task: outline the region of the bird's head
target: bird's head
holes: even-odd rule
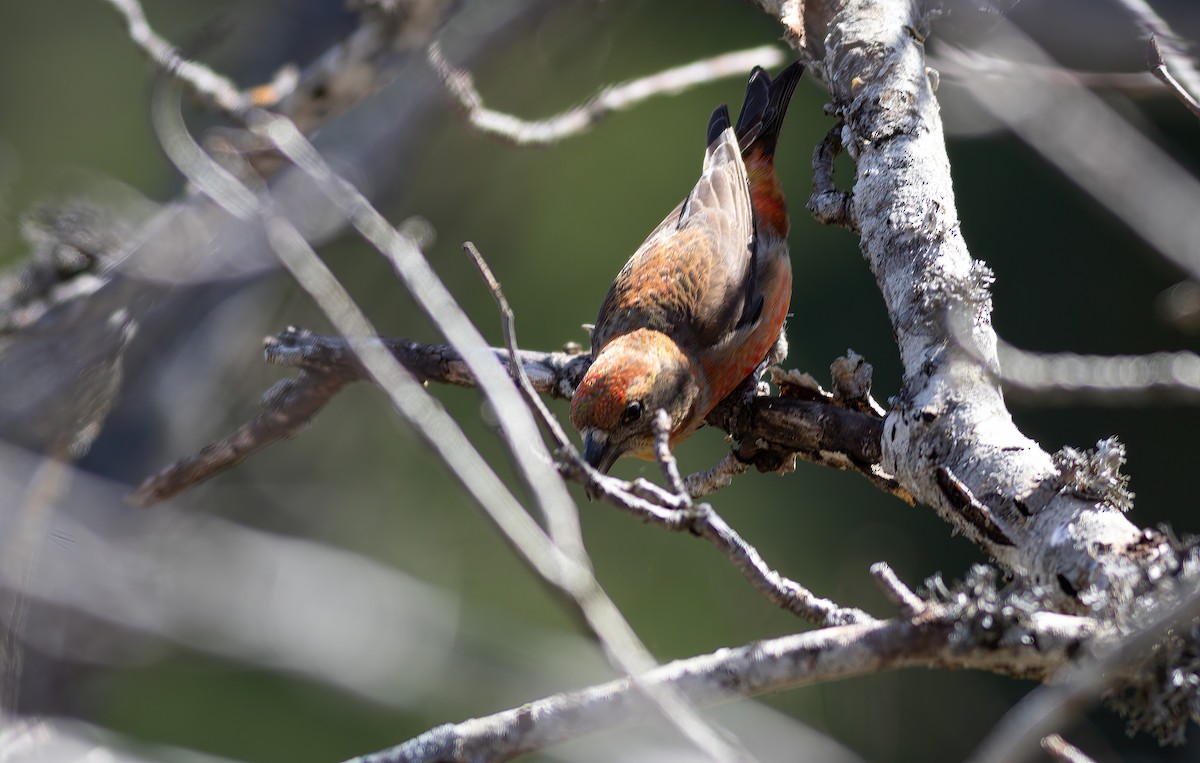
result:
[[[647,459],[654,459],[655,418],[658,410],[665,410],[670,417],[672,441],[690,432],[696,424],[692,419],[701,390],[691,362],[671,339],[662,333],[644,328],[613,339],[598,355],[573,396],[570,418],[583,437],[585,461],[605,474],[620,456],[629,455]]]

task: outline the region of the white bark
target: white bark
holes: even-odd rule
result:
[[[1067,475],[1053,456],[1018,430],[1007,410],[997,375],[996,335],[991,325],[990,270],[971,257],[959,226],[939,110],[926,72],[923,43],[927,23],[916,3],[905,0],[852,0],[824,5],[821,25],[809,18],[808,48],[822,55],[813,68],[828,84],[835,113],[843,121],[840,140],[857,165],[851,209],[861,233],[861,248],[880,288],[895,334],[904,371],[903,388],[885,422],[882,465],[905,488],[1013,572],[1057,589],[1067,610],[1096,605],[1114,609],[1130,601],[1141,575],[1130,553],[1148,542],[1155,557],[1162,538],[1146,536],[1123,516],[1121,493],[1091,486],[1086,475]],[[1097,483],[1118,481],[1114,460],[1084,459]],[[787,23],[788,3],[759,3]],[[811,39],[815,27],[830,30],[823,40]]]

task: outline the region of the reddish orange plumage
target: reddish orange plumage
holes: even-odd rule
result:
[[[711,408],[760,367],[782,334],[791,294],[791,269],[786,238],[789,227],[784,197],[773,168],[773,157],[780,124],[802,68],[797,62],[772,81],[760,68],[751,73],[736,132],[723,105],[711,117],[703,173],[688,197],[650,235],[617,276],[602,305],[592,335],[594,362],[574,395],[570,419],[584,436],[586,460],[604,471],[622,454],[652,457],[654,412],[662,408],[670,415],[672,445],[698,428]]]

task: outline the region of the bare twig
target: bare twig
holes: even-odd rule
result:
[[[582,459],[570,443],[560,425],[538,395],[519,361],[515,330],[515,316],[496,278],[476,247],[469,242],[463,246],[480,271],[500,310],[509,357],[509,367],[530,408],[536,413],[558,443],[561,455],[586,468]],[[629,673],[639,662],[648,667],[654,661],[632,634],[632,630],[607,597],[594,595],[578,598],[580,605],[596,633],[614,640],[623,638],[626,643],[611,658]],[[732,757],[743,758],[744,754],[709,731],[702,719],[694,713],[686,699],[650,686],[642,687],[686,736],[711,755],[720,759]],[[551,539],[561,547],[578,548],[586,562],[577,518],[571,506],[571,524],[558,523],[558,532],[574,532],[575,538],[561,538],[555,535],[556,527],[551,524]],[[671,459],[669,450],[664,444],[666,458]],[[600,476],[588,467],[591,476]],[[640,680],[634,677],[634,683],[641,686]],[[599,599],[593,603],[588,600],[592,598]],[[685,492],[682,497],[690,501]],[[677,466],[674,474],[678,478]]]
[[[1161,48],[1155,35],[1151,34],[1149,42],[1149,60],[1152,74],[1162,82],[1178,100],[1186,106],[1193,115],[1200,117],[1200,102],[1180,84],[1168,68]]]
[[[669,415],[665,409],[659,409],[655,415],[654,427],[655,431],[654,452],[668,485],[681,499],[685,508],[690,508],[692,504],[691,497],[686,488],[676,460],[670,450],[670,437],[671,423]]]
[[[264,394],[259,411],[248,421],[231,434],[172,464],[142,482],[129,497],[131,503],[145,507],[164,501],[218,474],[239,464],[252,454],[280,440],[292,437],[302,431],[316,414],[352,379],[335,368],[327,371],[304,370],[297,377],[280,381]]]
[[[912,617],[922,612],[927,606],[925,602],[903,583],[889,565],[885,562],[878,562],[870,566],[870,572],[886,597],[897,606],[903,616]]]
[[[728,452],[718,463],[707,469],[690,474],[682,480],[685,492],[694,498],[700,497],[710,494],[731,484],[734,478],[746,473],[750,468],[749,464],[740,460],[733,452]]]
[[[610,113],[626,110],[654,97],[681,93],[693,87],[732,75],[742,75],[755,65],[773,67],[784,61],[784,54],[777,46],[763,46],[713,57],[606,88],[586,103],[544,120],[530,121],[486,108],[470,74],[449,64],[436,43],[429,46],[428,59],[447,89],[475,129],[519,146],[548,145],[588,130]]]
[[[496,302],[501,315],[504,335],[508,353],[508,369],[518,384],[527,404],[536,412],[541,423],[551,434],[559,448],[568,449],[572,447],[566,433],[540,397],[520,359],[520,351],[517,343],[515,329],[515,315],[502,290],[499,282],[474,244],[466,241],[463,248],[471,258],[483,277]]]
[[[1059,763],[1096,763],[1091,758],[1069,743],[1058,734],[1051,734],[1041,740],[1041,748]]]
[[[1194,60],[1182,51],[1181,38],[1171,27],[1151,6],[1146,0],[1117,0],[1118,4],[1124,7],[1148,37],[1161,39],[1167,43],[1160,52],[1164,61],[1164,66],[1169,67],[1184,84],[1184,89],[1191,93],[1200,93],[1200,73],[1197,69]]]
[[[757,591],[774,604],[811,622],[826,626],[872,622],[876,619],[856,608],[844,607],[830,600],[817,596],[804,586],[782,575],[768,565],[754,546],[745,541],[708,503],[690,505],[690,497],[663,489],[642,480],[629,483],[605,475],[580,473],[579,465],[572,463],[563,466],[567,477],[578,480],[589,486],[600,498],[648,524],[672,531],[687,531],[708,541],[739,570]]]
[[[122,15],[127,25],[129,37],[145,52],[156,67],[186,85],[204,101],[240,121],[254,108],[273,107],[277,113],[288,116],[306,133],[342,114],[385,84],[394,71],[396,62],[405,51],[414,49],[433,34],[451,3],[446,0],[415,0],[406,3],[404,14],[386,10],[381,3],[367,2],[360,4],[361,21],[352,33],[302,70],[290,65],[282,67],[271,83],[242,91],[233,81],[198,62],[186,58],[150,26],[138,0],[105,0]],[[223,148],[230,148],[241,139],[233,136],[218,137]]]
[[[665,410],[658,410],[655,420],[655,454],[668,484],[677,498],[673,516],[668,517],[666,525],[674,529],[686,529],[715,545],[763,595],[778,605],[812,621],[826,626],[874,621],[869,615],[857,609],[841,607],[828,600],[816,596],[805,588],[768,567],[755,548],[742,539],[709,504],[694,504],[669,447],[670,419]],[[659,523],[660,513],[654,513],[643,518]]]
[[[673,531],[690,530],[714,544],[771,603],[820,624],[840,624],[870,620],[869,615],[816,596],[799,584],[780,575],[766,564],[759,553],[709,508],[688,517],[679,511],[683,506],[672,494],[647,484],[634,485],[587,470],[577,459],[562,466],[565,476],[593,488],[603,499],[644,521]],[[227,440],[253,442],[258,449],[288,435],[330,400],[320,389],[308,390],[322,380],[345,377],[355,380],[369,378],[354,349],[371,341],[318,336],[295,328],[267,340],[266,355],[269,362],[304,369],[300,377],[283,390],[298,388],[303,392],[295,410],[266,408]],[[475,381],[455,350],[443,345],[428,345],[396,339],[378,339],[388,352],[419,379],[427,379],[474,387]],[[173,495],[230,464],[218,456],[228,447],[223,440],[147,479],[135,494],[140,503],[152,503]],[[521,362],[537,392],[558,397],[574,387],[591,362],[588,356],[520,351]],[[811,420],[800,431],[818,430],[813,436],[832,442],[840,436],[818,434],[821,427],[837,427],[846,415],[853,420],[874,421],[870,416],[825,403],[788,399],[757,398],[756,403],[766,406],[758,415],[768,421],[778,412],[795,422],[797,415],[811,415]],[[688,476],[684,483],[692,495],[701,496],[749,468],[731,453],[711,470]],[[492,351],[501,362],[509,362],[509,351],[497,349]],[[772,427],[762,435],[781,436]],[[856,440],[857,435],[841,435],[847,441]],[[274,425],[267,430],[259,421]]]
[[[104,0],[120,13],[126,21],[129,38],[147,54],[156,68],[185,83],[197,94],[213,105],[232,116],[243,117],[254,105],[253,99],[242,91],[230,80],[207,67],[184,57],[176,48],[155,32],[149,24],[138,0]]]
[[[302,368],[334,366],[358,380],[365,379],[365,374],[353,351],[354,344],[368,340],[319,335],[300,329],[290,328],[266,340],[265,357],[268,363],[285,367]],[[424,381],[474,388],[477,382],[458,351],[448,345],[422,343],[405,339],[378,337],[392,355],[415,375]],[[519,350],[517,356],[534,389],[540,394],[555,399],[570,399],[576,386],[592,362],[589,354]],[[494,348],[493,353],[502,364],[510,364],[510,354],[507,348]]]

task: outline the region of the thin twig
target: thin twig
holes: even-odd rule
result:
[[[926,602],[905,585],[887,563],[882,561],[871,565],[870,572],[881,590],[890,601],[895,604],[904,616],[911,617],[920,613],[927,607]]]
[[[708,541],[741,572],[743,576],[760,594],[779,607],[809,621],[825,626],[875,622],[875,618],[859,609],[840,605],[828,599],[818,596],[802,585],[782,575],[767,564],[755,547],[746,541],[707,503],[691,505],[690,496],[669,491],[641,480],[630,483],[600,474],[593,481],[574,470],[573,465],[566,465],[567,477],[583,481],[603,500],[648,524],[675,532],[687,531]]]
[[[1060,763],[1095,763],[1093,759],[1069,743],[1061,736],[1057,734],[1051,734],[1041,740],[1041,747],[1053,758]]]
[[[452,67],[446,60],[438,44],[429,45],[428,59],[450,94],[476,129],[519,146],[548,145],[588,130],[608,114],[629,109],[657,96],[678,94],[692,88],[727,76],[742,75],[754,66],[773,67],[784,61],[784,54],[777,46],[764,46],[716,56],[606,88],[586,103],[544,120],[530,121],[486,108],[469,72]]]
[[[472,259],[493,296],[501,314],[503,331],[508,352],[508,367],[524,397],[527,404],[534,410],[543,426],[548,430],[560,449],[573,449],[563,428],[544,403],[533,384],[521,360],[515,330],[515,315],[503,292],[499,282],[475,245],[471,242],[465,242],[463,248]]]
[[[694,498],[705,496],[715,492],[731,484],[734,478],[746,473],[750,469],[750,465],[737,458],[736,454],[728,451],[719,462],[708,469],[692,473],[683,479],[683,486],[686,493]]]
[[[146,489],[138,488],[143,503],[150,504],[174,495],[239,463],[248,454],[298,432],[330,400],[320,383],[327,374],[357,382],[369,377],[355,356],[354,346],[369,340],[326,336],[293,327],[265,340],[264,356],[268,363],[308,371],[310,376],[293,380],[300,390],[289,390],[288,405],[298,406],[295,410],[266,403],[278,402],[278,396],[270,395],[262,410],[236,433],[204,448],[147,480]],[[878,469],[883,419],[829,400],[761,396],[739,401],[737,410],[712,415],[707,422],[745,441],[765,442],[821,465],[859,472],[887,492],[911,503],[913,499]],[[393,356],[420,380],[474,388],[478,383],[458,351],[448,345],[421,343],[399,338],[377,337]],[[518,358],[534,389],[543,396],[568,400],[592,361],[588,354],[518,350]],[[734,477],[749,471],[750,464],[731,453],[711,468],[684,478],[691,496],[700,497],[728,485]],[[492,347],[493,356],[512,374],[509,349]],[[232,442],[238,443],[236,459],[223,457]]]
[[[657,460],[669,485],[680,498],[686,508],[690,508],[692,504],[691,496],[687,491],[680,473],[677,462],[670,450],[670,438],[671,424],[670,417],[666,410],[660,408],[655,415],[654,428],[655,432],[654,451]]]
[[[469,242],[463,246],[479,270],[494,298],[501,313],[511,370],[528,403],[556,439],[562,456],[586,466],[577,451],[572,447],[563,430],[534,389],[519,360],[515,329],[515,316],[498,281],[476,247]],[[719,739],[713,739],[700,718],[696,716],[685,698],[672,696],[670,692],[647,686],[643,687],[667,715],[703,750],[716,757],[725,758],[731,755],[745,757],[741,751],[728,746],[723,748]],[[581,606],[598,634],[610,634],[619,628],[633,633],[607,597],[586,596],[599,600],[589,605],[584,596],[578,596]],[[653,661],[637,642],[624,645],[624,654],[613,655],[614,660],[628,671],[635,665],[628,655],[633,655],[649,668]],[[551,539],[560,546],[575,546],[582,550],[582,543],[577,518],[565,530],[578,534],[575,539],[555,537],[555,527],[551,525]],[[664,438],[664,449],[669,463],[674,464]],[[607,622],[600,626],[596,621],[602,618]],[[678,482],[678,470],[676,466],[673,473]],[[680,496],[691,503],[685,492]],[[585,555],[580,563],[588,561]]]
[[[127,499],[135,505],[146,507],[168,500],[181,492],[236,466],[254,453],[280,440],[291,438],[306,428],[312,419],[342,389],[352,380],[336,371],[325,372],[305,370],[293,379],[285,379],[274,385],[262,398],[260,410],[248,421],[231,434],[172,464],[143,481]]]
[[[253,99],[242,92],[230,79],[218,74],[208,67],[186,58],[176,48],[155,32],[148,22],[139,0],[104,0],[117,10],[125,19],[129,38],[146,53],[157,68],[174,78],[187,84],[195,92],[207,101],[232,116],[242,118],[253,106]]]
[[[1162,39],[1168,43],[1161,53],[1167,67],[1171,70],[1183,81],[1186,91],[1193,93],[1200,93],[1200,73],[1191,57],[1182,52],[1180,42],[1183,38],[1176,34],[1169,24],[1154,10],[1146,0],[1117,0],[1118,4],[1124,7],[1148,37]]]
[[[1180,84],[1168,68],[1161,48],[1155,35],[1151,34],[1149,42],[1149,57],[1152,74],[1167,86],[1174,96],[1189,109],[1193,115],[1200,117],[1200,102]]]

